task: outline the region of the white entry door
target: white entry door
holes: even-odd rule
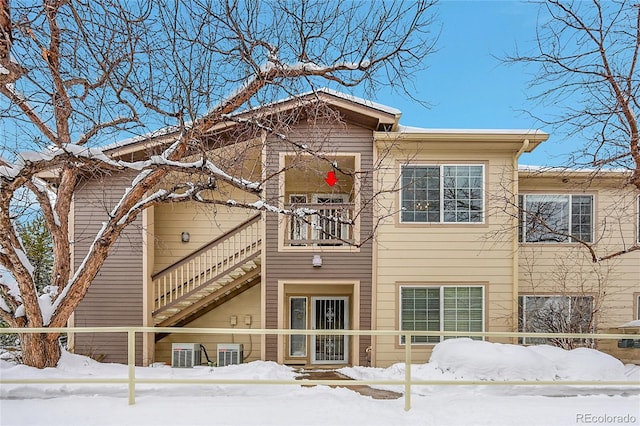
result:
[[[348,311],[349,297],[312,297],[312,329],[317,330],[343,330],[349,328],[348,320],[349,318]],[[312,335],[311,344],[312,351],[311,352],[313,364],[336,364],[347,363],[349,342],[348,336],[331,334],[329,335]]]

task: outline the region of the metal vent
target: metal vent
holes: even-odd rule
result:
[[[217,344],[217,366],[221,367],[224,366],[242,363],[243,359],[243,344]]]
[[[200,344],[196,343],[172,343],[172,367],[181,368],[190,368],[201,364],[201,355]]]

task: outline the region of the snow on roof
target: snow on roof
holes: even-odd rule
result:
[[[404,133],[440,134],[464,134],[475,135],[482,134],[489,135],[493,134],[506,135],[521,135],[525,134],[539,136],[548,136],[547,133],[537,129],[467,129],[445,128],[424,128],[400,125],[397,132]]]
[[[321,92],[353,102],[374,109],[390,114],[395,115],[400,115],[401,111],[395,108],[352,95],[341,92],[328,88],[321,88],[317,90],[316,89],[315,93]],[[311,91],[301,96],[309,95],[315,92]]]
[[[627,169],[617,168],[603,168],[599,169],[593,168],[573,168],[568,166],[566,167],[550,166],[528,165],[519,165],[518,169],[519,172],[540,173],[546,172],[547,173],[569,173],[598,174],[604,173],[617,174],[631,172]]]
[[[639,320],[635,320],[627,323],[619,327],[620,328],[636,327],[640,327],[640,318]]]
[[[105,151],[107,151],[125,147],[130,145],[157,137],[164,136],[179,130],[179,127],[175,126],[169,126],[133,137],[125,139],[106,145],[102,149]],[[186,123],[187,125],[190,123]]]
[[[270,105],[275,105],[289,101],[294,99],[312,95],[318,93],[322,93],[326,94],[386,113],[393,115],[400,115],[401,111],[397,109],[348,94],[324,87],[319,89],[306,92],[299,95],[278,100],[271,104],[263,105],[229,114],[231,117],[263,108]],[[169,126],[137,136],[121,140],[103,147],[105,151],[121,148],[151,139],[157,137],[168,135],[179,130],[178,126]],[[190,125],[190,122],[185,125]]]

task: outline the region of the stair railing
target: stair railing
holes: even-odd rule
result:
[[[260,213],[208,243],[191,254],[151,276],[155,296],[153,311],[161,310],[175,301],[205,285],[224,271],[250,258],[254,258],[260,251],[262,231]]]

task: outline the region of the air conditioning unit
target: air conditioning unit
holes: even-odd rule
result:
[[[172,343],[172,367],[181,368],[191,368],[201,364],[201,351],[200,344],[196,343]]]
[[[242,363],[243,359],[243,344],[217,344],[217,366],[220,367],[234,364],[238,364]]]

